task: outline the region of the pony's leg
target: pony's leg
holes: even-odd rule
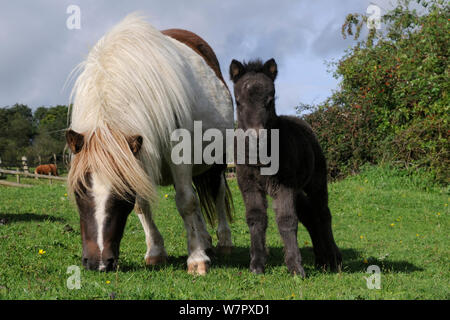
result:
[[[165,263],[167,258],[167,254],[164,245],[164,241],[153,220],[151,211],[150,206],[148,201],[138,196],[136,200],[135,210],[140,220],[144,230],[145,234],[147,247],[147,251],[145,255],[145,260],[147,265],[155,265]]]
[[[294,190],[280,186],[275,194],[273,201],[273,206],[276,216],[276,220],[281,237],[284,243],[285,262],[290,273],[305,277],[305,272],[302,266],[300,253],[297,241],[298,219],[296,214]]]
[[[231,254],[232,248],[231,230],[228,223],[227,219],[226,206],[226,183],[224,175],[221,173],[220,179],[220,183],[218,191],[215,202],[217,213],[218,211],[218,227],[217,231],[218,243],[218,247],[219,253],[224,254]]]
[[[317,268],[326,270],[329,266],[332,271],[336,271],[340,270],[342,262],[342,257],[333,237],[331,221],[331,214],[328,205],[328,194],[326,185],[326,181],[319,183],[317,179],[315,185],[310,185],[305,190],[308,196],[302,195],[297,196],[297,205],[299,218],[302,223],[307,229],[310,235],[313,245],[315,257],[315,264]]]
[[[188,266],[188,272],[192,274],[198,274],[202,275],[206,274],[209,266],[210,260],[205,251],[211,247],[211,237],[207,238],[205,234],[209,235],[206,228],[206,224],[202,216],[199,201],[192,185],[192,166],[183,164],[172,167],[172,174],[176,191],[176,205],[184,221],[185,227],[187,232],[188,256],[187,262]]]

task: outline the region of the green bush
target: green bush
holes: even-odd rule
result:
[[[327,155],[331,177],[338,177],[358,170],[362,163],[391,163],[404,168],[425,168],[434,174],[437,180],[448,183],[449,175],[449,132],[448,119],[450,100],[448,93],[450,83],[449,79],[450,7],[447,1],[417,1],[423,8],[422,13],[409,8],[409,1],[405,0],[399,2],[396,8],[381,17],[385,27],[380,30],[371,29],[364,40],[360,40],[353,48],[349,49],[341,59],[334,63],[335,70],[334,75],[340,82],[339,88],[328,100],[304,117],[313,127]],[[342,29],[344,37],[350,35],[360,36],[362,27],[367,21],[367,16],[352,14],[347,17]],[[297,111],[303,112],[306,107],[300,106]]]

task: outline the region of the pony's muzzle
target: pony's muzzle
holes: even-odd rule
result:
[[[117,263],[118,259],[116,258],[111,257],[111,258],[99,260],[100,259],[95,259],[83,258],[82,263],[83,261],[83,266],[88,270],[95,270],[108,272],[109,271],[113,271],[117,269]]]

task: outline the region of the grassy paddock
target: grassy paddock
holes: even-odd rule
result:
[[[73,202],[67,198],[65,186],[58,182],[48,186],[47,181],[30,179],[35,186],[29,189],[0,187],[0,299],[134,299],[449,299],[449,232],[448,189],[432,186],[423,176],[410,176],[401,172],[385,168],[368,167],[361,174],[330,185],[330,206],[333,216],[333,227],[337,244],[341,249],[344,261],[343,271],[337,274],[320,272],[313,268],[313,255],[310,238],[303,226],[299,228],[299,243],[307,276],[304,280],[289,275],[283,261],[282,243],[276,228],[273,211],[269,210],[269,225],[267,239],[270,254],[265,275],[254,275],[249,272],[249,235],[245,220],[242,199],[235,180],[230,180],[236,211],[232,232],[235,249],[230,257],[214,257],[209,274],[203,277],[187,275],[186,270],[186,235],[181,218],[175,209],[173,188],[160,188],[160,202],[154,212],[156,222],[164,238],[169,258],[168,265],[146,269],[143,257],[146,250],[143,231],[136,214],[130,215],[121,247],[120,266],[118,272],[104,273],[81,270],[81,289],[69,290],[66,285],[68,267],[72,265],[80,266],[81,246],[78,215]],[[367,289],[365,269],[370,265],[378,265],[381,269],[381,290]],[[217,240],[214,231],[210,229],[215,244]]]

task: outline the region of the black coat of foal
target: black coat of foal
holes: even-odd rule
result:
[[[261,165],[242,164],[236,163],[238,184],[243,196],[246,209],[246,220],[250,230],[251,240],[250,256],[251,254],[250,270],[255,273],[263,273],[267,254],[265,240],[267,224],[267,194],[273,198],[273,208],[276,214],[276,220],[281,237],[284,243],[285,262],[290,273],[305,276],[297,241],[298,221],[302,222],[310,234],[314,249],[316,267],[323,269],[339,270],[342,262],[341,254],[333,238],[328,200],[326,161],[320,146],[309,125],[301,119],[291,116],[277,116],[275,109],[275,89],[274,82],[277,75],[277,65],[273,58],[264,63],[258,60],[243,64],[233,59],[230,67],[230,77],[234,84],[234,91],[237,109],[238,128],[245,130],[250,129],[279,129],[279,170],[273,175],[260,175]],[[269,145],[275,141],[268,141]]]

